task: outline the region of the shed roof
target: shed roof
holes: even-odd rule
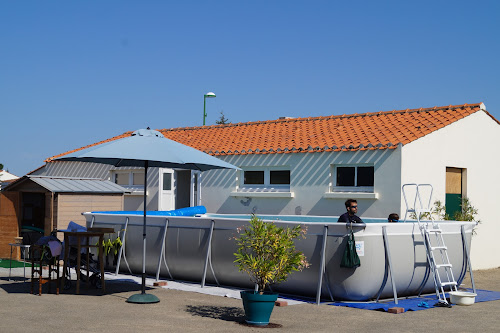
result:
[[[113,194],[115,193],[122,194],[129,191],[121,186],[107,180],[92,178],[81,178],[59,177],[43,176],[27,175],[6,187],[5,190],[10,191],[24,182],[30,180],[41,186],[50,192],[59,193],[102,193]]]
[[[230,155],[287,153],[388,149],[394,149],[399,144],[405,145],[422,137],[479,111],[485,111],[494,121],[499,122],[487,112],[483,102],[475,104],[452,105],[439,107],[399,110],[382,112],[302,118],[285,118],[275,120],[208,126],[176,128],[159,130],[168,138],[215,156]],[[125,137],[130,136],[133,132],[126,132],[118,136],[61,154],[51,157],[45,161],[48,162],[55,158],[86,148]]]

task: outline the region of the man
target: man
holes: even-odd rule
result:
[[[343,214],[339,217],[338,222],[355,223],[363,223],[363,221],[356,215],[357,211],[357,206],[358,208],[357,201],[354,199],[348,199],[345,203],[346,208],[347,212]]]
[[[396,213],[391,213],[388,217],[388,222],[399,222],[399,215]]]

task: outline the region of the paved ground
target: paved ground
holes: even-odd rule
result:
[[[61,295],[45,294],[38,296],[30,295],[30,283],[18,278],[14,281],[8,281],[8,269],[0,269],[0,332],[56,332],[64,330],[70,332],[220,332],[264,332],[268,331],[305,332],[371,332],[375,331],[392,332],[487,332],[500,332],[500,301],[477,303],[471,306],[455,306],[451,308],[438,308],[401,314],[397,314],[323,305],[304,304],[282,307],[275,307],[270,322],[281,324],[283,328],[252,328],[241,325],[244,316],[240,300],[191,292],[156,288],[150,288],[147,292],[155,295],[160,299],[160,303],[143,305],[126,303],[125,300],[140,289],[139,285],[124,281],[107,281],[107,295],[101,296],[97,290],[82,288],[82,295],[74,295],[74,288]],[[500,291],[500,268],[491,270],[475,271],[476,288]],[[15,274],[22,276],[22,269],[16,269]]]

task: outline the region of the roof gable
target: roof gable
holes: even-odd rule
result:
[[[450,106],[357,114],[303,118],[290,118],[275,120],[219,125],[165,129],[159,130],[168,138],[212,155],[231,155],[310,152],[388,149],[393,149],[400,144],[405,145],[422,137],[481,110],[487,113],[483,103]],[[116,137],[51,157],[46,161],[89,147],[125,137],[130,136],[133,132],[126,132]],[[488,113],[493,120],[500,124],[495,118]]]

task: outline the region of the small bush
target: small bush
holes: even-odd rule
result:
[[[294,240],[300,237],[305,238],[306,229],[299,225],[293,228],[285,228],[279,227],[275,224],[266,222],[252,214],[249,227],[239,228],[238,231],[241,234],[236,238],[238,249],[235,254],[236,258],[235,262],[239,270],[247,273],[250,277],[251,281],[257,284],[259,293],[263,293],[266,286],[276,283],[284,282],[293,271],[299,271],[309,266],[305,256],[302,252],[296,250]]]

